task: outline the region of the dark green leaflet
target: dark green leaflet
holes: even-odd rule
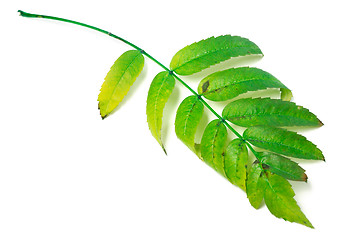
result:
[[[245,189],[247,170],[246,170],[248,162],[248,151],[246,145],[244,141],[240,139],[233,139],[228,145],[225,151],[224,164],[224,168],[226,176],[229,180],[229,181],[235,185],[236,185],[245,191]]]
[[[258,209],[263,201],[265,188],[266,186],[265,181],[263,177],[263,173],[264,174],[259,162],[257,161],[255,162],[254,162],[249,170],[248,176],[247,178],[246,185],[247,199],[248,197],[250,203],[254,208]]]
[[[195,134],[199,123],[201,119],[203,114],[203,110],[204,106],[200,101],[197,96],[190,96],[185,98],[182,102],[178,108],[176,115],[175,124],[175,131],[178,138],[187,146],[194,152],[199,155],[195,145]]]
[[[222,175],[226,176],[224,169],[224,150],[227,138],[227,131],[225,125],[219,120],[217,119],[210,122],[207,126],[203,134],[201,142],[201,156],[204,161]]]
[[[198,89],[198,93],[206,98],[210,100],[217,101],[223,101],[231,99],[241,94],[245,93],[249,91],[253,91],[265,89],[270,88],[275,88],[284,89],[284,94],[282,94],[282,99],[289,101],[291,98],[291,91],[282,83],[279,80],[269,73],[257,68],[240,67],[238,68],[232,68],[227,70],[216,72],[204,78],[199,84]]]
[[[252,144],[258,147],[280,154],[293,157],[307,159],[324,160],[324,157],[322,153],[313,143],[309,141],[303,136],[291,131],[284,129],[266,126],[255,126],[249,128],[243,133],[243,137]]]
[[[294,162],[289,159],[279,155],[272,153],[266,152],[257,153],[260,155],[260,161],[268,167],[269,171],[290,180],[299,181],[307,181],[307,175],[303,172],[305,172],[305,170],[299,166],[296,162]]]
[[[224,35],[224,36],[215,37],[211,37],[207,39],[197,42],[187,46],[176,53],[172,59],[170,65],[170,69],[180,75],[189,75],[200,71],[209,67],[213,65],[229,59],[233,57],[244,56],[254,54],[262,54],[261,50],[252,42],[245,38],[237,36]]]
[[[267,206],[269,210],[272,214],[278,218],[282,218],[287,221],[299,223],[308,227],[313,228],[312,224],[309,221],[303,213],[294,198],[293,198],[295,194],[290,185],[288,181],[282,177],[272,173],[267,172],[265,175],[266,181],[266,185],[264,193],[264,199]]]
[[[247,98],[243,99],[240,99],[229,103],[224,109],[222,115],[224,118],[237,125],[245,127],[264,125],[281,127],[279,126],[322,126],[322,123],[315,115],[305,108],[298,106],[293,102],[283,101],[279,99],[261,98]]]
[[[100,113],[103,119],[109,115],[118,105],[123,99],[129,90],[131,86],[139,75],[143,68],[144,64],[144,58],[140,51],[136,50],[129,50],[121,55],[115,62],[106,76],[98,97]]]
[[[161,134],[163,111],[164,107],[174,88],[175,84],[175,80],[173,76],[167,71],[162,72],[158,73],[151,83],[150,88],[148,92],[147,103],[146,108],[147,120],[149,128],[152,134],[161,146],[166,153],[163,143],[161,139]]]

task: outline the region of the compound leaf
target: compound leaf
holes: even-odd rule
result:
[[[227,132],[226,128],[222,122],[218,118],[209,123],[204,131],[201,141],[201,156],[204,161],[210,166],[222,175],[226,176],[224,169],[224,150],[227,138]]]
[[[295,194],[291,187],[290,183],[287,180],[280,176],[272,173],[267,172],[265,175],[266,179],[267,185],[264,192],[264,199],[267,206],[269,210],[272,214],[278,218],[282,218],[287,221],[299,223],[308,227],[313,228],[312,224],[309,221],[303,213],[294,198],[293,198]]]
[[[266,186],[265,181],[263,177],[263,170],[258,161],[255,161],[252,165],[249,171],[246,183],[246,188],[247,198],[248,198],[251,205],[256,209],[258,209],[263,201],[265,188]]]
[[[222,114],[224,118],[237,125],[247,127],[260,125],[277,126],[277,127],[284,126],[323,126],[322,122],[312,113],[307,109],[297,105],[293,102],[283,101],[279,99],[261,98],[246,98],[244,99],[240,99],[229,103],[224,109]]]
[[[252,144],[258,147],[280,154],[297,158],[310,159],[320,160],[324,160],[324,157],[320,149],[317,148],[313,143],[308,140],[303,136],[291,131],[285,129],[272,127],[268,126],[256,126],[248,128],[243,134],[243,137]]]
[[[305,174],[305,170],[299,166],[296,162],[292,161],[289,159],[279,155],[272,153],[266,152],[257,153],[260,155],[260,159],[261,163],[265,165],[269,170],[271,172],[281,176],[287,179],[297,181],[307,181],[307,175]]]
[[[148,93],[146,109],[147,119],[148,125],[150,130],[152,134],[161,146],[166,154],[164,146],[161,139],[161,134],[163,111],[164,107],[174,88],[175,84],[175,79],[168,71],[164,71],[157,74],[153,80],[150,86]]]
[[[246,167],[247,169],[248,157],[248,151],[244,141],[240,139],[233,139],[228,145],[225,151],[224,162],[224,168],[226,176],[229,180],[230,182],[239,187],[245,191],[245,185],[247,172]]]
[[[129,50],[121,55],[115,62],[106,76],[101,88],[98,98],[100,113],[103,119],[109,115],[118,105],[122,101],[124,97],[128,92],[131,86],[139,75],[143,68],[144,64],[144,58],[140,51],[136,50]]]
[[[282,83],[279,80],[269,73],[257,68],[239,67],[216,72],[204,78],[199,84],[198,89],[198,93],[206,98],[210,100],[217,101],[223,101],[231,99],[241,94],[245,93],[249,91],[253,91],[265,89],[270,88],[277,88],[281,89],[282,93],[281,97],[283,100],[290,101],[292,95],[290,90]]]
[[[211,66],[234,57],[249,55],[254,54],[262,54],[261,50],[259,49],[257,45],[245,38],[240,37],[238,36],[224,35],[217,37],[211,37],[207,39],[197,42],[187,46],[176,53],[173,57],[170,64],[170,69],[180,75],[189,75],[198,72]]]
[[[202,117],[204,105],[202,104],[197,96],[192,95],[184,99],[179,106],[176,114],[175,125],[175,131],[178,138],[188,147],[194,152],[198,155],[199,151],[198,152],[199,147],[195,143],[195,134],[199,123]]]

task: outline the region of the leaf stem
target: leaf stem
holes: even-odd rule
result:
[[[249,143],[220,115],[203,99],[201,95],[196,92],[186,83],[171,70],[164,65],[145,51],[134,44],[110,32],[90,25],[75,21],[63,18],[56,17],[44,15],[28,13],[18,9],[20,16],[30,18],[40,18],[54,20],[73,24],[81,26],[98,31],[123,42],[137,50],[141,51],[141,53],[153,61],[167,71],[181,83],[185,87],[192,93],[198,97],[205,107],[209,109],[213,114],[225,124],[225,126],[239,138],[247,144],[248,148],[254,153],[255,157],[259,159],[257,153]]]

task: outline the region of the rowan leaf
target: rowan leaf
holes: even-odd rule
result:
[[[224,168],[226,176],[229,180],[230,182],[239,187],[245,191],[246,187],[245,187],[247,171],[248,157],[248,151],[244,141],[240,139],[233,139],[228,145],[225,151],[224,162]]]
[[[168,71],[164,71],[157,74],[153,80],[150,86],[148,93],[146,109],[147,119],[148,125],[151,132],[154,137],[158,142],[166,154],[166,151],[162,142],[161,135],[163,112],[164,107],[174,88],[175,84],[175,79]]]
[[[264,199],[267,206],[269,210],[272,214],[278,218],[282,218],[287,221],[299,223],[308,227],[314,228],[310,222],[303,213],[294,198],[295,194],[291,187],[290,183],[282,177],[273,173],[268,172],[265,174],[267,185],[264,192]]]
[[[199,150],[198,152],[199,147],[195,143],[195,136],[197,129],[199,123],[202,117],[203,113],[204,105],[202,104],[197,96],[192,95],[184,99],[179,106],[176,114],[175,125],[175,131],[177,136],[183,143],[200,157]]]
[[[222,175],[226,177],[224,169],[224,150],[227,138],[227,132],[226,128],[222,122],[218,118],[209,123],[204,131],[201,141],[201,156],[204,161],[215,170]]]
[[[252,144],[258,147],[280,154],[291,157],[307,159],[324,160],[324,157],[320,149],[317,148],[313,143],[308,140],[303,136],[295,132],[289,131],[285,129],[272,127],[268,126],[256,126],[246,129],[243,134],[243,137]]]
[[[255,54],[263,55],[261,51],[257,45],[245,38],[243,38],[238,36],[224,35],[217,37],[211,37],[207,39],[194,43],[185,47],[176,53],[173,57],[170,64],[170,69],[180,75],[189,75],[198,72],[207,68],[213,65],[229,59],[233,57],[243,56]]]
[[[275,77],[269,73],[257,68],[240,67],[238,68],[231,68],[223,71],[219,71],[209,75],[202,80],[199,84],[198,89],[198,93],[208,99],[214,101],[223,101],[231,99],[241,94],[245,93],[249,91],[253,91],[265,89],[270,88],[279,88],[284,94],[280,97],[284,98],[283,100],[289,101],[292,95],[290,90],[282,83]],[[290,91],[290,95],[288,94]]]
[[[294,192],[287,180],[307,181],[304,169],[289,159],[278,154],[300,158],[325,160],[322,152],[311,142],[301,135],[278,127],[287,126],[319,126],[323,124],[315,116],[306,109],[293,103],[282,102],[290,101],[292,97],[291,91],[274,76],[258,68],[240,67],[217,72],[206,77],[199,83],[198,94],[180,78],[173,74],[188,75],[199,72],[213,65],[234,57],[252,55],[262,55],[261,50],[252,42],[245,38],[228,35],[213,37],[194,43],[178,51],[172,59],[170,65],[170,70],[155,58],[129,41],[114,34],[97,27],[68,19],[38,14],[27,13],[19,10],[20,15],[24,17],[49,19],[74,24],[98,31],[119,40],[137,50],[130,50],[121,55],[115,62],[106,76],[98,97],[98,104],[102,119],[106,117],[119,105],[144,67],[144,55],[167,71],[159,73],[152,81],[147,99],[147,119],[150,130],[165,152],[161,137],[162,121],[165,105],[175,85],[175,78],[194,95],[183,100],[177,111],[175,122],[175,130],[178,137],[192,150],[209,165],[233,183],[246,191],[248,199],[254,208],[258,208],[264,199],[271,213],[277,217],[313,228],[311,224],[301,210],[294,199]],[[264,90],[268,88],[278,88],[281,92],[281,100],[276,100],[265,98],[237,100],[231,103],[223,110],[223,119],[202,97],[215,101],[223,101],[231,99],[250,91]],[[198,125],[202,117],[204,105],[219,119],[211,121],[205,129],[200,144],[195,143],[195,136]],[[257,158],[247,172],[246,168],[248,158],[247,146]],[[241,126],[249,127],[241,137],[240,133],[230,126],[225,120]],[[239,138],[230,142],[225,150],[227,142],[227,128]],[[249,143],[273,152],[258,152],[251,147]]]
[[[106,76],[101,88],[98,98],[100,113],[103,119],[109,115],[118,105],[123,99],[128,92],[131,86],[139,75],[143,68],[144,64],[144,58],[140,51],[136,50],[129,50],[121,55],[115,62]]]
[[[263,170],[258,161],[255,161],[249,170],[248,177],[247,175],[246,187],[247,199],[248,197],[250,203],[255,209],[259,208],[262,202],[264,197],[264,193],[266,185],[265,181],[263,178]]]
[[[279,155],[273,153],[265,152],[261,152],[257,154],[259,154],[261,163],[268,167],[269,171],[290,180],[299,181],[307,181],[307,175],[305,174],[305,170],[299,166],[296,162],[292,161],[289,159]]]
[[[224,109],[222,114],[224,118],[237,125],[245,127],[264,125],[281,127],[279,126],[323,126],[322,122],[312,113],[307,109],[297,105],[293,102],[283,101],[279,99],[261,98],[247,98],[243,99],[240,99],[229,103]]]

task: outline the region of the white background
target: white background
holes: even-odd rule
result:
[[[344,15],[342,1],[329,0],[325,1],[147,1],[25,1],[1,2],[0,73],[0,240],[21,239],[189,239],[316,239],[327,238],[340,239],[344,237],[344,141],[344,97]],[[292,182],[300,207],[315,227],[314,230],[273,217],[265,206],[258,210],[251,208],[244,192],[232,185],[203,163],[176,138],[173,123],[178,103],[189,94],[178,82],[165,112],[163,131],[168,156],[165,155],[148,130],[145,112],[146,97],[151,79],[162,69],[148,59],[142,73],[116,112],[102,121],[97,108],[97,97],[105,75],[117,57],[130,48],[124,44],[103,34],[77,26],[46,20],[22,18],[15,11],[20,10],[72,19],[100,27],[121,36],[138,45],[166,65],[180,48],[204,38],[226,34],[239,35],[250,39],[260,47],[265,55],[260,61],[246,62],[273,74],[293,91],[295,103],[308,108],[326,124],[322,128],[303,131],[304,135],[323,150],[327,162],[299,160],[309,176],[308,184]],[[183,78],[195,87],[205,72],[192,78]],[[220,67],[238,66],[242,62],[234,60]]]

